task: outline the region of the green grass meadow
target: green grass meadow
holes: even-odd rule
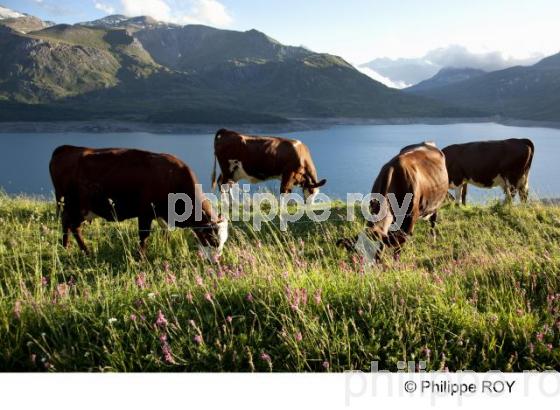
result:
[[[0,195],[0,371],[253,371],[338,372],[348,370],[369,370],[372,361],[378,361],[378,369],[396,371],[398,361],[426,361],[427,370],[495,370],[510,371],[560,369],[560,207],[533,203],[512,206],[495,203],[460,208],[450,204],[441,211],[437,242],[433,242],[426,222],[420,222],[397,262],[387,253],[379,266],[365,266],[359,258],[334,245],[338,238],[360,232],[364,221],[345,222],[346,208],[336,208],[328,222],[292,224],[288,232],[280,232],[277,224],[267,224],[259,233],[243,222],[230,223],[230,237],[219,266],[201,259],[191,230],[165,232],[154,223],[146,260],[137,258],[137,222],[111,223],[99,220],[84,226],[84,233],[93,255],[83,256],[72,239],[69,251],[60,246],[61,233],[53,202]]]

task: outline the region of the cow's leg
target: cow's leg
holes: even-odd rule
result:
[[[291,193],[295,182],[293,177],[293,173],[289,172],[291,173],[284,173],[282,176],[281,180],[280,193],[283,194]]]
[[[62,215],[62,246],[66,249],[68,248],[69,244],[69,237],[71,229],[70,226],[70,219],[68,214],[66,210],[63,210]]]
[[[399,261],[402,249],[409,236],[413,235],[414,225],[418,218],[417,212],[413,211],[412,215],[405,217],[401,226],[401,229],[398,231],[390,233],[388,237],[390,242],[390,245],[394,247],[394,259]]]
[[[467,183],[465,183],[462,185],[462,189],[461,196],[462,203],[465,207],[466,204],[467,192]]]
[[[434,243],[436,242],[437,236],[436,230],[437,216],[437,212],[434,212],[430,217],[429,219],[430,223],[430,227],[431,233]]]
[[[89,251],[82,236],[81,225],[84,221],[81,221],[76,224],[72,224],[70,228],[75,239],[79,247],[84,253],[89,254]]]
[[[502,187],[503,190],[505,195],[504,204],[509,204],[512,202],[514,189],[513,188],[509,181],[505,180],[504,181]]]
[[[528,199],[529,190],[528,181],[528,175],[524,174],[519,181],[517,186],[519,194],[520,201],[524,203],[526,203]]]

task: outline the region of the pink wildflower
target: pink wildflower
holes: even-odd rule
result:
[[[233,316],[229,315],[226,317],[226,321],[229,323],[232,323],[233,318],[231,317]]]
[[[212,297],[211,293],[207,292],[206,292],[204,297],[207,301],[211,302],[212,301]]]
[[[156,318],[155,325],[158,327],[163,328],[167,326],[168,322],[161,310],[159,310]]]
[[[175,361],[173,357],[171,348],[167,340],[167,333],[166,335],[165,333],[160,335],[160,340],[163,357],[164,362],[168,364],[175,364]]]
[[[198,275],[195,277],[195,281],[198,286],[203,286],[204,283],[202,277]]]
[[[130,313],[130,320],[134,322],[138,319],[137,318],[136,314],[132,313],[131,315]]]
[[[189,292],[186,294],[186,298],[189,303],[192,303],[193,301],[193,296],[191,292]]]
[[[170,284],[169,285],[177,283],[176,282],[176,277],[172,272],[168,272],[165,277],[165,280],[166,284]]]
[[[249,292],[246,296],[246,300],[249,302],[253,302],[254,299],[252,294],[250,293]]]
[[[69,286],[65,283],[60,283],[62,284],[58,284],[56,290],[56,296],[60,298],[61,298],[67,295],[68,287]]]
[[[18,319],[20,319],[21,313],[21,303],[19,300],[15,302],[13,312],[14,316]]]
[[[295,340],[298,342],[301,342],[303,338],[302,334],[301,332],[297,332],[295,336]]]
[[[323,368],[326,370],[328,370],[330,367],[330,365],[328,361],[324,361],[322,364]]]
[[[199,345],[203,343],[203,339],[201,335],[199,334],[198,334],[194,336],[194,340],[198,345],[199,343]]]
[[[139,289],[144,289],[146,288],[146,274],[142,272],[136,276],[135,282]]]
[[[316,290],[314,297],[315,303],[318,305],[320,305],[322,300],[322,292],[319,288],[318,290]]]
[[[264,352],[260,355],[261,360],[265,361],[265,362],[269,363],[271,362],[271,358],[270,355]]]

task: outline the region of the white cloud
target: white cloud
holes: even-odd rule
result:
[[[108,4],[96,1],[95,0],[94,5],[96,9],[108,14],[115,14],[115,8],[112,6]]]
[[[395,59],[385,58],[378,58],[363,65],[359,69],[368,68],[381,78],[371,77],[389,86],[400,88],[400,84],[413,85],[431,77],[444,67],[481,69],[487,71],[499,70],[517,65],[533,65],[545,56],[541,53],[536,53],[523,57],[514,57],[507,55],[500,51],[488,51],[474,52],[464,46],[455,44],[431,50],[421,57],[415,58],[399,58]]]
[[[501,51],[492,51],[476,53],[471,51],[462,45],[451,45],[446,47],[435,49],[428,52],[423,58],[433,64],[441,67],[472,68],[482,69],[488,71],[498,70],[517,65],[532,65],[545,56],[539,52],[524,58],[518,58],[504,55]]]
[[[198,0],[194,2],[191,13],[183,17],[186,23],[195,23],[208,24],[218,26],[226,26],[232,23],[233,19],[223,4],[216,0]]]
[[[158,20],[182,24],[205,24],[222,27],[230,25],[233,20],[226,7],[217,0],[121,0],[122,7],[124,15],[133,16],[148,15]]]
[[[145,15],[150,16],[157,20],[167,21],[171,21],[171,9],[165,0],[121,0],[124,15],[131,16],[131,17]]]
[[[401,89],[407,87],[411,85],[401,81],[394,81],[389,78],[384,76],[380,74],[376,71],[370,68],[364,66],[356,67],[359,71],[371,78],[389,87],[394,88]]]

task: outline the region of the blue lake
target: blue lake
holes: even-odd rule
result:
[[[397,153],[403,146],[427,140],[435,141],[438,147],[442,148],[450,144],[478,140],[502,139],[514,137],[530,138],[537,147],[530,176],[531,193],[540,197],[560,197],[560,130],[556,129],[505,126],[492,123],[476,124],[426,125],[347,125],[318,130],[276,134],[302,140],[311,150],[320,178],[327,178],[327,185],[321,191],[332,197],[345,198],[348,192],[368,193],[382,165]],[[93,147],[131,147],[174,154],[186,162],[197,174],[204,187],[208,189],[213,161],[213,135],[208,134],[88,133],[0,133],[0,188],[11,194],[23,193],[50,197],[53,193],[48,170],[48,163],[53,149],[62,144],[69,144]],[[479,201],[501,195],[501,191],[470,189],[470,198]],[[267,188],[278,189],[278,183],[271,183]]]

